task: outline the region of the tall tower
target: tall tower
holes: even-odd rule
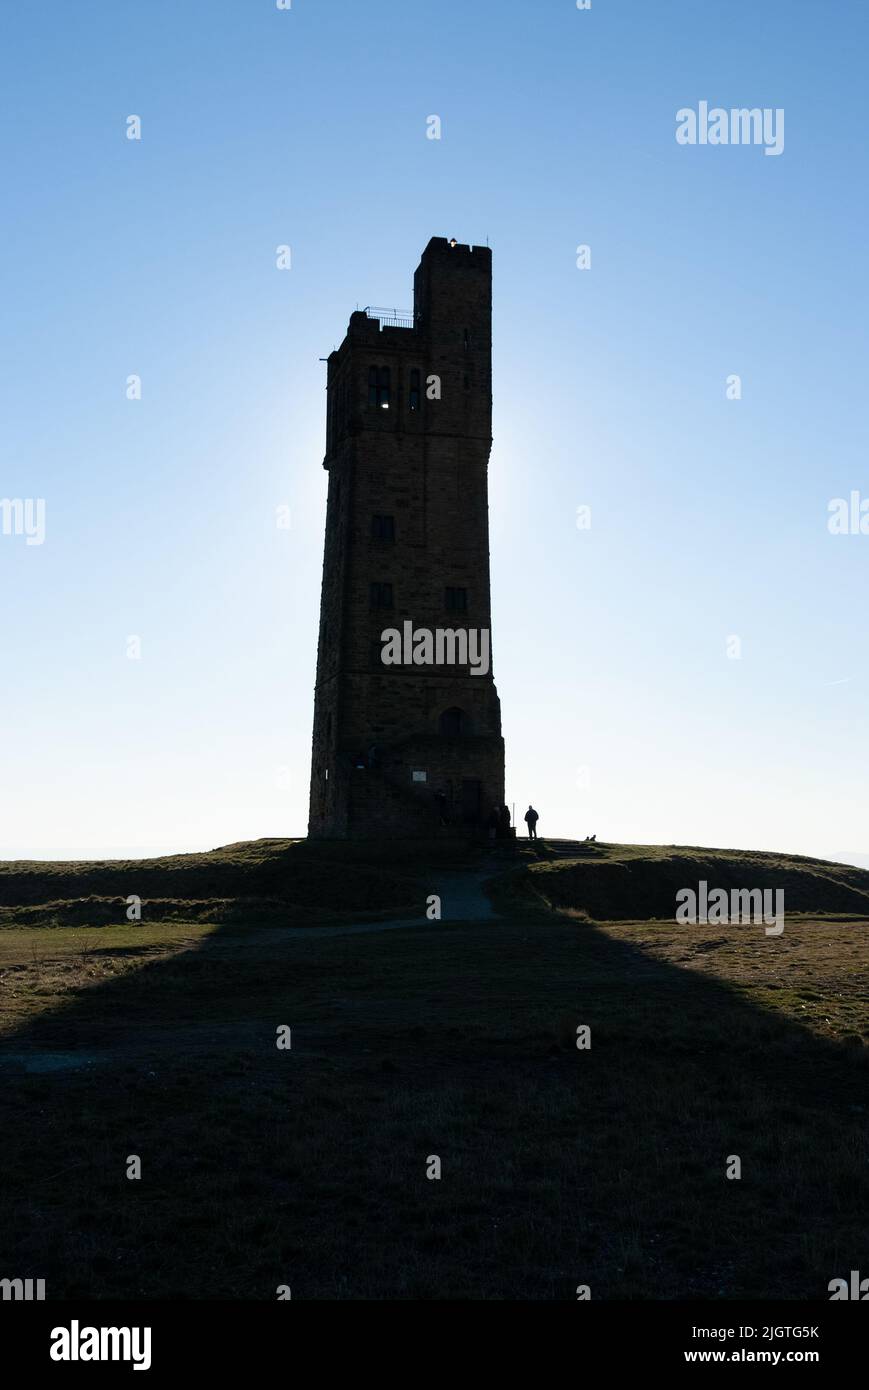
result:
[[[415,273],[413,315],[368,309],[351,314],[346,338],[328,358],[326,467],[329,478],[314,717],[309,835],[331,837],[434,834],[482,826],[504,795],[504,755],[499,702],[492,675],[487,475],[491,441],[491,251],[432,238]],[[402,664],[384,664],[384,631],[401,634]],[[434,646],[419,637],[431,632]],[[470,639],[467,655],[460,634]]]

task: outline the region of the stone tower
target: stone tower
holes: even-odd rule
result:
[[[369,309],[352,313],[344,342],[328,357],[325,467],[329,477],[314,717],[309,834],[316,837],[416,836],[479,829],[504,797],[504,755],[499,702],[492,675],[487,477],[491,440],[491,250],[432,238],[415,273],[413,314]]]

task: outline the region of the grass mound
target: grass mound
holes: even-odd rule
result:
[[[209,852],[128,861],[78,862],[9,862],[0,864],[0,927],[124,924],[127,897],[137,895],[148,920],[215,922],[271,921],[299,925],[372,916],[418,914],[425,903],[425,884],[418,878],[437,857],[464,859],[462,846],[392,845],[362,847],[338,843],[265,839],[225,846]]]
[[[674,919],[677,892],[706,880],[709,889],[783,889],[785,912],[789,914],[846,915],[869,918],[869,871],[842,864],[796,856],[763,852],[680,847],[597,845],[593,855],[582,845],[582,858],[524,860],[523,865],[491,885],[492,898],[501,910],[574,910],[601,921],[661,919]]]

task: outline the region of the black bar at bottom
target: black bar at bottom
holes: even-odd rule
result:
[[[506,1356],[513,1371],[526,1355],[537,1379],[547,1379],[541,1360],[563,1350],[577,1369],[666,1373],[678,1368],[796,1365],[830,1374],[861,1361],[869,1328],[869,1312],[857,1304],[804,1302],[577,1302],[569,1313],[549,1311],[544,1324],[521,1325],[513,1313],[509,1324],[497,1325],[497,1311],[476,1316],[472,1324],[447,1322],[429,1312],[422,1327],[409,1312],[382,1324],[371,1301],[364,1304],[365,1318],[351,1313],[349,1328],[337,1306],[295,1299],[282,1302],[0,1302],[0,1367],[6,1372],[14,1364],[22,1370],[97,1377],[102,1369],[162,1383],[181,1374],[264,1374],[283,1364],[289,1374],[302,1372],[299,1353],[312,1352],[318,1375],[346,1356],[356,1372],[401,1367],[409,1374],[418,1354],[427,1380],[442,1361],[445,1374],[455,1374],[457,1349],[452,1336],[471,1337],[491,1379],[492,1366]],[[408,1348],[403,1332],[415,1338]]]

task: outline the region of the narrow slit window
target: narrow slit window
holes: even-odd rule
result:
[[[390,368],[385,366],[379,368],[378,375],[378,404],[381,409],[389,409],[390,403]]]
[[[376,366],[369,367],[368,384],[368,403],[369,407],[376,407],[378,399],[378,370]]]
[[[420,408],[421,388],[421,373],[419,369],[411,369],[410,376],[409,406],[411,411],[415,411]]]
[[[334,531],[338,525],[340,512],[341,481],[339,477],[335,482],[333,493],[328,511],[328,522],[330,529]]]
[[[448,612],[464,613],[467,612],[467,589],[463,587],[447,587],[445,593],[445,606]]]
[[[370,604],[372,608],[393,608],[393,587],[391,582],[374,581],[370,586]]]

